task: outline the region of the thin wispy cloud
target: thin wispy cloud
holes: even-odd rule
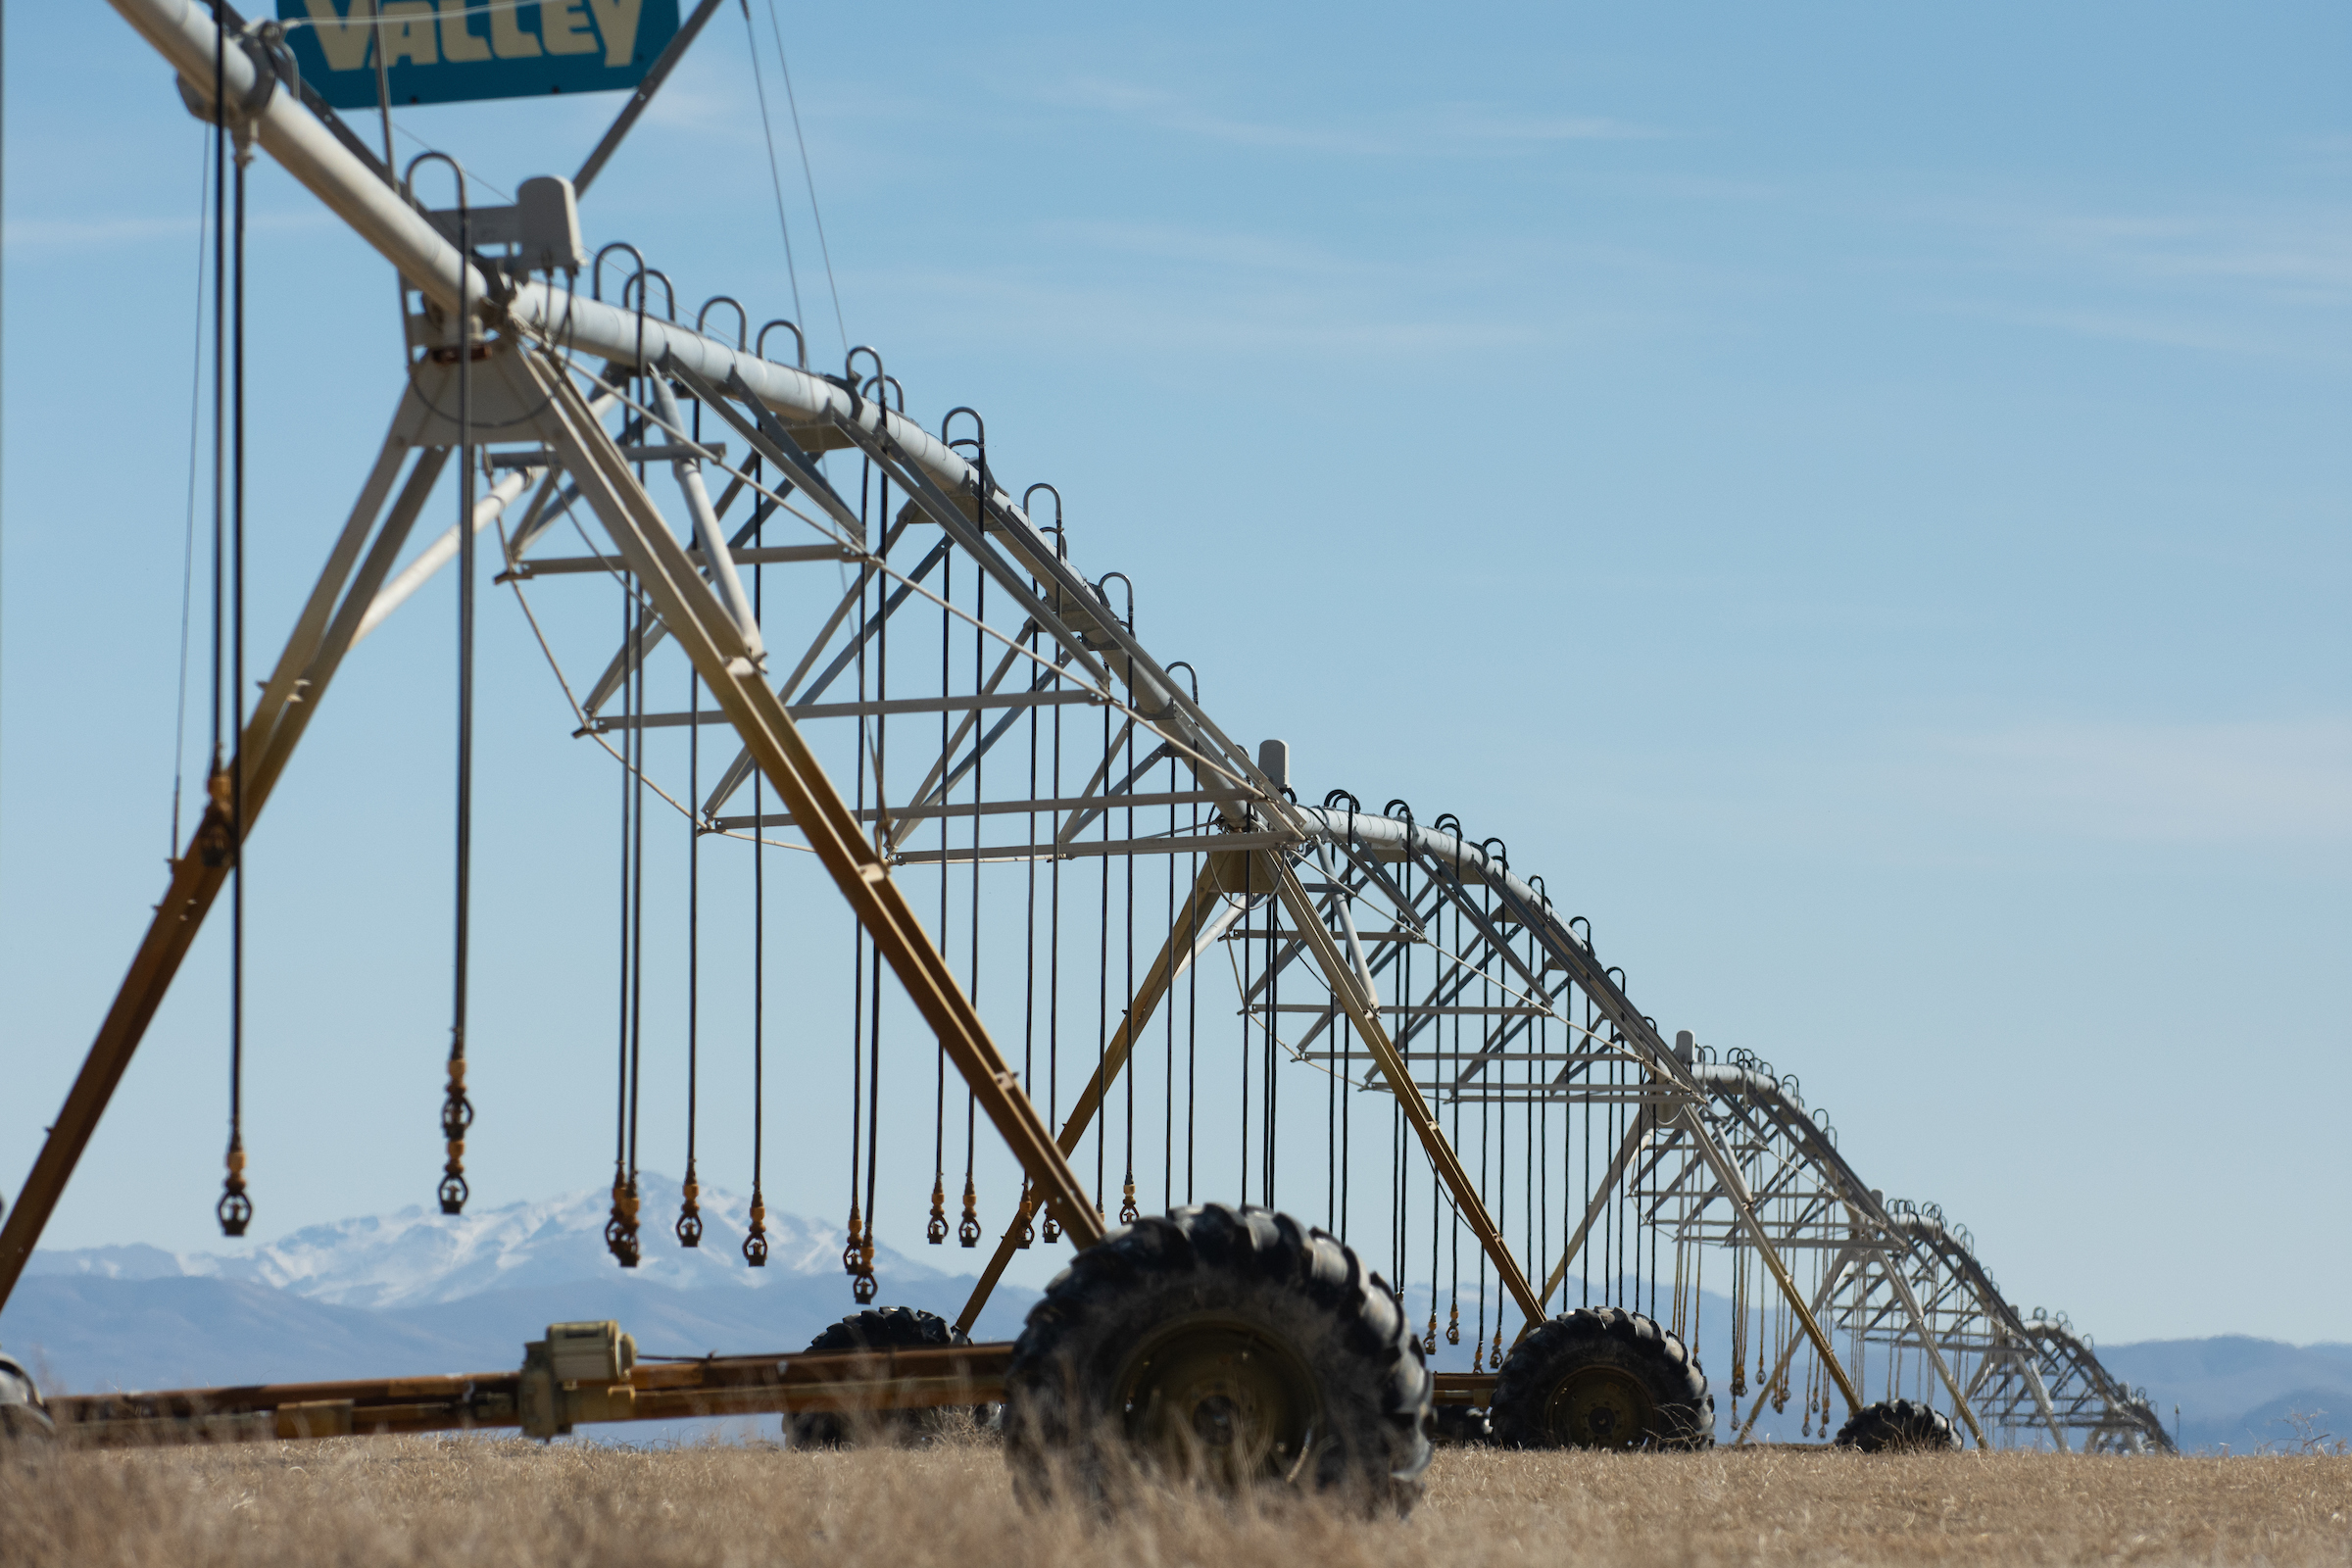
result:
[[[1349,122],[1288,122],[1229,114],[1168,89],[1105,77],[1075,77],[1042,94],[1049,103],[1124,118],[1166,132],[1240,146],[1362,157],[1496,155],[1558,142],[1645,140],[1660,134],[1652,128],[1606,117],[1502,114],[1481,105],[1445,103],[1406,107],[1392,114]]]
[[[2352,304],[2352,212],[2331,208],[2214,208],[2169,213],[2104,212],[2044,204],[1944,203],[1925,211],[1931,220],[1968,232],[1991,261],[2038,270],[2060,269],[2113,284],[2179,290],[2203,289],[2252,303],[2337,308]]]
[[[1960,814],[2071,837],[2178,845],[2288,845],[2334,848],[2352,845],[2352,718],[2325,717],[2305,720],[2157,724],[2110,722],[2039,723],[1983,731],[1931,733],[1914,738],[1904,771],[1930,800]]]
[[[2132,343],[2211,354],[2340,364],[2352,355],[2352,348],[2328,338],[2232,320],[2217,319],[2215,313],[2114,308],[2023,307],[1978,300],[1930,301],[1926,308],[1946,314],[2107,341]]]

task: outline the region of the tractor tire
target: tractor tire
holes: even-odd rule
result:
[[[1715,1405],[1704,1371],[1680,1339],[1643,1314],[1604,1307],[1573,1309],[1533,1330],[1510,1350],[1499,1372],[1489,1411],[1495,1442],[1503,1446],[1699,1450],[1714,1445]]]
[[[853,1414],[830,1411],[788,1413],[782,1423],[789,1447],[838,1447],[860,1439],[894,1445],[921,1441],[938,1434],[945,1424],[949,1407],[891,1410]],[[819,1334],[807,1348],[809,1353],[948,1347],[960,1342],[944,1318],[925,1310],[895,1306],[866,1309],[844,1318]],[[986,1424],[987,1406],[974,1407],[974,1417]]]
[[[1006,1373],[1005,1443],[1018,1490],[1032,1503],[1067,1494],[1098,1507],[1111,1502],[1126,1482],[1153,1474],[1224,1491],[1271,1483],[1351,1501],[1371,1512],[1405,1513],[1419,1499],[1430,1455],[1431,1378],[1417,1341],[1389,1286],[1337,1239],[1266,1208],[1210,1204],[1184,1208],[1117,1229],[1071,1260],[1029,1315]]]
[[[0,1446],[47,1446],[55,1442],[56,1430],[32,1377],[12,1357],[0,1354]]]
[[[1835,1446],[1864,1452],[1910,1452],[1942,1451],[1960,1448],[1962,1443],[1950,1419],[1925,1402],[1898,1399],[1869,1404],[1846,1421],[1835,1439]]]

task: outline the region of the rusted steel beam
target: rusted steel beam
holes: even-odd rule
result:
[[[58,1397],[46,1401],[62,1440],[78,1447],[289,1441],[318,1438],[511,1428],[522,1426],[522,1373],[499,1372],[387,1379],[227,1387]],[[623,1382],[606,1387],[567,1387],[567,1424],[814,1411],[862,1412],[999,1402],[1012,1348],[1010,1342],[940,1348],[729,1357],[639,1363]]]

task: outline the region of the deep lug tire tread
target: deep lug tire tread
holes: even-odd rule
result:
[[[1103,1501],[1112,1476],[1132,1461],[1115,1436],[1121,1412],[1106,1408],[1124,1352],[1140,1335],[1183,1312],[1215,1311],[1250,1320],[1292,1348],[1317,1384],[1329,1429],[1300,1484],[1316,1492],[1356,1494],[1372,1507],[1406,1512],[1419,1498],[1432,1451],[1428,1432],[1433,1384],[1417,1341],[1388,1285],[1336,1238],[1270,1209],[1204,1203],[1141,1219],[1076,1255],[1031,1311],[1006,1372],[1006,1456],[1025,1494],[1051,1496],[1056,1475]]]
[[[950,1324],[936,1313],[902,1306],[861,1309],[825,1328],[807,1348],[808,1352],[836,1352],[874,1349],[944,1348],[958,1342]],[[891,1438],[912,1438],[937,1425],[938,1413],[927,1408],[877,1412],[864,1423],[831,1411],[787,1413],[782,1424],[790,1447],[834,1447],[852,1441],[861,1425],[869,1425],[880,1435]]]
[[[1834,1440],[1834,1446],[1863,1452],[1901,1451],[1939,1451],[1959,1448],[1962,1444],[1950,1418],[1927,1403],[1904,1398],[1868,1404],[1846,1421]]]
[[[1538,1326],[1510,1350],[1498,1374],[1489,1412],[1494,1442],[1503,1446],[1533,1448],[1556,1446],[1543,1420],[1553,1390],[1570,1371],[1599,1359],[1641,1378],[1656,1409],[1657,1425],[1645,1438],[1644,1446],[1690,1451],[1715,1446],[1715,1401],[1702,1366],[1680,1339],[1644,1314],[1612,1307],[1578,1307]]]

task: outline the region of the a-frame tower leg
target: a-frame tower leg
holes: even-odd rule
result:
[[[244,728],[229,766],[241,768],[246,837],[279,778],[447,461],[447,448],[412,445],[424,412],[412,393],[405,395],[391,432]],[[0,1306],[5,1304],[126,1068],[231,870],[236,834],[227,809],[228,789],[216,787],[183,854],[172,862],[171,882],[19,1196],[0,1230]],[[387,514],[384,505],[412,450],[417,457]]]

